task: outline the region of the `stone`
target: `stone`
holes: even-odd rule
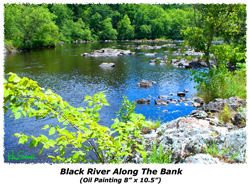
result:
[[[159,95],[158,98],[160,99],[164,98],[168,98],[170,96],[164,95]]]
[[[135,100],[136,103],[139,104],[150,104],[150,99],[146,99],[142,98],[142,99]]]
[[[104,68],[110,67],[114,67],[115,65],[115,63],[102,63],[98,66]]]
[[[185,92],[179,92],[178,91],[177,96],[181,97],[185,97]]]
[[[153,81],[141,80],[141,81],[137,83],[138,88],[139,87],[146,88],[150,88],[151,87],[153,83],[156,83]]]
[[[208,115],[205,111],[201,110],[193,110],[190,114],[190,116],[200,119],[205,119]]]
[[[160,99],[159,100],[155,100],[155,105],[162,105],[167,106],[169,102],[170,101]]]
[[[185,159],[183,163],[192,164],[223,164],[225,163],[221,161],[217,158],[213,158],[210,154],[195,154],[197,155],[190,156]]]

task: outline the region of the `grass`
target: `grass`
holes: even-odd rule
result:
[[[237,72],[233,73],[228,71],[229,72],[218,72],[213,74],[209,76],[205,79],[198,79],[200,80],[198,85],[197,92],[198,96],[204,99],[205,102],[207,103],[217,98],[227,99],[231,97],[238,97],[243,99],[246,100],[246,73],[242,72]]]
[[[231,118],[233,115],[233,111],[229,108],[227,104],[226,103],[223,109],[219,114],[219,119],[220,119],[222,123],[229,123],[231,122]]]
[[[150,154],[149,155],[148,160],[145,156],[143,159],[143,162],[147,164],[152,163],[162,164],[167,163],[172,163],[171,158],[172,157],[171,154],[171,149],[170,149],[166,152],[163,151],[162,143],[161,142],[157,151],[157,142],[155,141],[151,148],[152,148],[152,150]]]
[[[212,143],[207,143],[207,147],[205,147],[205,151],[213,157],[216,157],[223,160],[224,162],[229,163],[236,163],[235,159],[236,159],[239,154],[239,152],[235,152],[233,155],[227,156],[231,147],[226,147],[222,149],[224,150],[220,150],[219,151],[218,146],[215,141],[210,142]]]

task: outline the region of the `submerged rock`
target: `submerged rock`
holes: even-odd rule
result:
[[[155,105],[162,105],[167,106],[169,102],[170,101],[166,100],[158,99],[160,100],[155,100]]]
[[[104,68],[110,67],[114,67],[115,65],[115,63],[102,63],[98,66]]]
[[[141,80],[141,81],[137,83],[138,88],[139,87],[145,88],[149,88],[154,84],[152,83],[157,83],[154,81]]]
[[[150,99],[146,99],[142,98],[142,99],[135,100],[136,103],[139,104],[150,104]]]

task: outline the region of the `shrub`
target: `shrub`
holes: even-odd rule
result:
[[[231,117],[233,116],[233,112],[232,111],[228,106],[226,103],[223,109],[219,114],[219,116],[220,120],[224,123],[227,123],[231,121]]]
[[[215,99],[216,98],[221,98],[226,99],[235,96],[239,97],[243,99],[246,99],[246,73],[243,69],[233,72],[228,71],[228,69],[224,67],[219,68],[214,67],[208,71],[202,71],[200,72],[192,70],[193,80],[197,83],[196,87],[198,96],[202,97],[206,103]]]

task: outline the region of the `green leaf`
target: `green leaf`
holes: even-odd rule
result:
[[[49,131],[49,135],[53,135],[55,132],[55,127],[52,127]]]
[[[33,139],[30,143],[29,148],[35,147],[40,143],[35,139]]]
[[[39,155],[42,154],[44,147],[42,147],[39,152]]]
[[[62,156],[64,156],[66,151],[65,150],[64,148],[60,150],[61,157]]]
[[[21,116],[21,112],[17,112],[15,115],[15,118],[16,120],[20,118]]]
[[[11,82],[13,81],[16,76],[15,74],[12,74],[9,78],[8,80]]]
[[[17,83],[20,82],[20,77],[17,76],[12,80]]]
[[[46,129],[50,127],[50,125],[46,125],[41,129]]]
[[[77,159],[79,155],[78,151],[77,153],[75,153],[72,157],[73,159]]]

